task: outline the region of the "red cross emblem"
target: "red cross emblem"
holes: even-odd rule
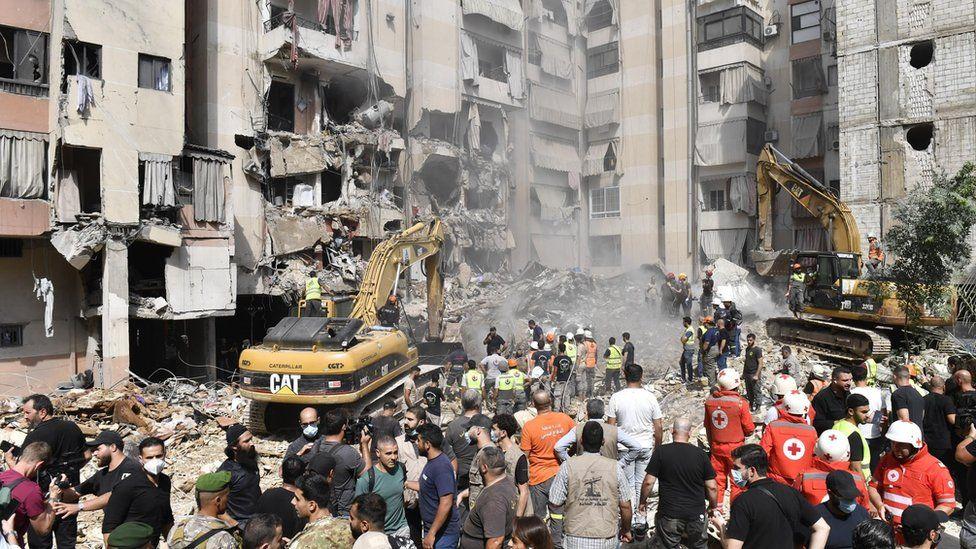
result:
[[[790,438],[784,442],[782,449],[785,456],[792,461],[796,461],[802,459],[806,452],[805,446],[803,444],[798,438]]]
[[[828,438],[829,438],[829,440],[833,441],[837,440],[837,438],[835,434],[830,434]]]
[[[728,416],[722,409],[717,409],[712,412],[711,416],[711,420],[713,425],[716,429],[724,429],[729,423]]]
[[[895,469],[891,469],[886,473],[886,478],[889,482],[894,483],[898,481],[900,477],[899,471]]]

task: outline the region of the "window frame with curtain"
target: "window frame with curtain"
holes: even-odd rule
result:
[[[719,212],[732,211],[731,196],[731,182],[730,178],[724,178],[720,179],[706,180],[700,182],[702,201],[702,212]]]
[[[138,87],[144,89],[149,89],[157,91],[168,92],[172,92],[172,64],[171,59],[164,57],[143,53],[139,53],[138,58]]]
[[[588,194],[589,204],[589,215],[590,219],[599,219],[620,218],[620,188],[617,184],[612,186],[600,187],[590,189]],[[609,205],[614,201],[616,202],[616,210],[612,209]]]
[[[609,0],[597,0],[594,4],[590,11],[586,15],[586,27],[588,32],[593,32],[605,28],[611,27],[614,23],[614,13],[613,6]]]
[[[825,94],[828,90],[827,77],[824,71],[820,54],[812,56],[791,60],[791,85],[793,92],[793,100]]]
[[[590,79],[619,72],[620,68],[619,44],[616,40],[607,44],[602,45],[587,49],[587,60],[586,65],[587,75],[587,79]]]
[[[794,44],[821,39],[821,5],[820,0],[808,0],[790,5],[791,37],[791,43]],[[815,24],[810,23],[815,20]]]

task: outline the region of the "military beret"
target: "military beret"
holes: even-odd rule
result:
[[[110,534],[108,540],[108,545],[110,548],[131,549],[141,548],[155,540],[156,535],[151,525],[141,522],[125,522],[114,529]]]
[[[231,473],[228,471],[220,471],[201,475],[196,482],[196,490],[202,492],[220,492],[228,486],[231,480]]]

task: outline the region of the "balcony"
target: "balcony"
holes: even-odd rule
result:
[[[34,97],[44,98],[48,97],[49,86],[46,84],[23,81],[5,78],[0,78],[0,92],[3,92]]]
[[[296,23],[298,27],[323,32],[334,35],[334,32],[327,32],[325,28],[316,20],[308,18],[299,14],[295,14]],[[287,16],[287,12],[279,12],[264,22],[264,32],[267,33],[279,27],[289,25],[286,22]]]

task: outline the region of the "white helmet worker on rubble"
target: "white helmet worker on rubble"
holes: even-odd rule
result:
[[[741,382],[740,374],[733,368],[729,367],[722,370],[718,373],[717,380],[719,387],[724,390],[732,390],[738,388]]]
[[[530,349],[535,350],[539,350],[538,343],[537,341],[533,340],[529,342],[529,345]]]
[[[787,374],[776,374],[773,379],[771,392],[776,401],[768,408],[765,417],[765,424],[768,425],[780,418],[781,414],[786,413],[783,403],[785,396],[796,391],[798,387],[794,378]]]

